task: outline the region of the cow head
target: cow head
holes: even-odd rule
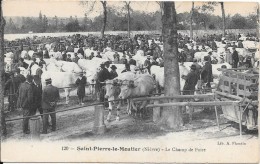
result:
[[[130,80],[131,81],[123,81],[122,85],[121,86],[121,91],[119,97],[120,99],[124,99],[129,97],[132,93],[133,89],[137,86],[134,85],[134,81]]]
[[[107,80],[106,83],[105,90],[106,88],[106,93],[105,98],[109,98],[115,96],[115,93],[118,86],[118,84],[117,80]]]

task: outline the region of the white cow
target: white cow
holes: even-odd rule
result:
[[[164,87],[164,67],[161,67],[153,65],[152,67],[151,65],[151,74],[155,76],[155,79],[157,83],[158,85],[159,83],[160,87]],[[179,64],[180,80],[180,85],[181,89],[184,87],[185,81],[183,78],[181,78],[183,74],[184,76],[187,75],[190,71],[190,67],[192,64],[192,62],[184,62],[184,64]]]
[[[97,51],[91,50],[93,49],[86,48],[84,51],[86,57],[89,57],[93,51],[95,57],[96,55],[97,57]]]
[[[82,70],[77,63],[73,62],[61,61],[57,61],[58,65],[60,66],[62,71],[67,72],[78,73],[82,72]]]
[[[248,55],[252,56],[250,55],[253,54],[246,49],[244,48],[236,48],[236,50],[238,53],[238,55],[240,55],[244,57]],[[233,47],[228,47],[228,49],[229,49],[232,54],[233,52]]]
[[[105,97],[110,101],[109,104],[109,113],[107,117],[107,121],[109,121],[111,116],[111,112],[113,108],[113,103],[112,101],[118,98],[120,91],[120,86],[116,84],[120,84],[122,81],[127,80],[132,80],[139,76],[132,72],[123,72],[125,73],[120,73],[119,76],[112,80],[107,80],[106,83],[106,93]],[[121,103],[123,102],[119,102],[119,105],[117,107],[117,113],[116,120],[119,121],[119,110],[121,107]],[[130,104],[128,100],[128,104],[127,108],[131,107],[130,106]],[[119,82],[117,83],[115,83],[115,80]]]
[[[41,77],[42,85],[43,87],[46,86],[45,79],[51,78],[52,80],[52,85],[53,85],[61,89],[64,89],[65,93],[66,100],[66,104],[68,104],[69,103],[70,87],[75,84],[76,81],[79,76],[78,74],[67,72],[58,72],[48,71],[44,71]]]
[[[257,48],[257,42],[253,41],[249,41],[247,40],[242,42],[244,48],[249,49],[253,49]]]
[[[100,70],[100,64],[104,62],[105,61],[97,59],[91,60],[83,59],[79,59],[78,62],[79,67],[86,72],[87,81],[90,83],[93,81],[91,80],[96,80],[96,75],[98,71],[99,68]]]

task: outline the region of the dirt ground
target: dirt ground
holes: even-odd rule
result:
[[[199,140],[230,137],[239,137],[239,128],[237,124],[229,121],[223,117],[221,109],[218,109],[220,125],[220,131],[216,122],[216,116],[214,110],[211,112],[207,112],[201,108],[196,108],[194,113],[192,122],[188,123],[188,115],[184,113],[184,125],[182,129],[176,132],[170,131],[163,129],[152,121],[152,111],[148,112],[145,118],[136,117],[127,115],[125,107],[122,109],[120,115],[120,121],[115,121],[116,111],[112,111],[112,118],[110,122],[106,122],[106,117],[109,111],[105,110],[105,117],[106,133],[99,135],[92,133],[92,129],[94,120],[94,106],[89,106],[66,112],[57,113],[57,129],[54,133],[49,129],[47,134],[41,134],[40,137],[42,141],[68,140],[71,141],[81,139],[87,139],[94,140],[118,138],[123,139],[148,139],[174,137],[182,138],[184,140]],[[15,139],[16,140],[25,140],[30,138],[30,135],[26,135],[22,133],[22,120],[17,120],[19,121],[7,122],[7,136],[3,139],[6,141]],[[65,103],[65,98],[62,99],[56,110],[62,110],[73,107],[79,107],[77,99],[74,95],[67,106]],[[6,113],[6,119],[9,119],[22,117],[22,111],[15,110],[15,111]],[[258,139],[258,131],[248,132],[243,131],[243,137],[249,139]],[[85,105],[95,103],[92,98],[93,97],[88,96],[85,101]],[[42,121],[41,126],[42,128]]]

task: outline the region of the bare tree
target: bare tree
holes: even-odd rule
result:
[[[6,135],[7,131],[6,132],[6,127],[4,111],[4,28],[6,23],[4,18],[3,15],[2,5],[2,1],[0,1],[0,10],[1,8],[0,17],[0,84],[0,101],[1,119],[1,134]]]
[[[104,38],[104,33],[106,28],[107,20],[107,1],[100,1],[102,5],[103,11],[103,22],[101,30],[101,38]],[[96,1],[81,1],[80,4],[84,6],[87,6],[88,10],[87,8],[86,13],[89,13],[93,11],[95,4],[96,6]]]
[[[260,8],[260,4],[258,2],[257,9],[257,30],[256,28],[257,37],[260,38],[260,12],[259,14],[260,10],[259,12]]]
[[[165,84],[164,82],[165,90],[165,96],[179,95],[180,93],[180,83],[179,68],[177,56],[178,55],[177,36],[177,23],[175,6],[175,2],[171,1],[167,2],[162,2],[163,11],[162,20],[162,31],[164,55],[165,60],[164,61],[164,70]],[[175,129],[175,130],[180,128],[183,124],[181,109],[179,107],[173,106],[171,107],[166,107],[166,109],[163,109],[162,114],[161,120],[159,122],[162,126],[166,126],[168,128]],[[177,100],[172,100],[172,102],[176,101]]]
[[[190,38],[193,39],[193,20],[194,6],[194,2],[192,2],[192,7],[190,13]]]
[[[103,22],[101,32],[101,38],[104,38],[104,34],[106,26],[107,20],[107,1],[100,1],[102,5],[103,9]]]
[[[225,15],[224,2],[220,2],[222,14],[222,32],[224,37],[225,35],[225,28],[226,30],[225,26],[226,22],[225,24]]]
[[[128,36],[130,39],[130,5],[131,1],[124,1],[127,11],[128,23]]]

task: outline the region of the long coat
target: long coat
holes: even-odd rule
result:
[[[30,83],[26,81],[27,82],[22,83],[19,88],[19,94],[17,102],[17,106],[18,108],[22,108],[31,109],[33,105],[33,89],[31,84]]]
[[[195,87],[198,81],[198,76],[195,71],[191,71],[185,78],[186,82],[185,80],[185,85],[184,85],[183,89],[184,93],[183,91],[184,96],[186,94],[194,94]]]
[[[59,91],[57,87],[54,86],[49,84],[50,85],[48,85],[43,89],[42,96],[42,108],[45,109],[49,109],[54,108],[56,107],[56,103],[60,97],[59,95]],[[51,104],[54,103],[54,105]]]
[[[18,91],[19,83],[18,79],[14,78],[12,78],[8,80],[7,81],[5,84],[5,90],[8,90],[7,95],[8,93],[8,99],[9,103],[12,103],[16,101],[16,99]]]
[[[206,62],[202,69],[201,74],[201,79],[202,79],[204,83],[208,83],[212,82],[212,66],[210,62]]]
[[[79,77],[76,81],[77,89],[77,93],[78,97],[83,98],[85,95],[85,91],[86,81],[87,81],[85,76],[82,76],[81,80]]]
[[[42,92],[42,87],[41,83],[38,84],[34,83],[32,84],[33,92],[33,105],[34,109],[42,107],[41,106]]]

